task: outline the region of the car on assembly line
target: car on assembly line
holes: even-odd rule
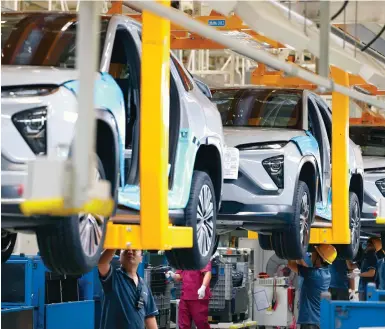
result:
[[[280,258],[291,259],[301,259],[308,249],[311,227],[326,227],[331,225],[331,112],[324,100],[310,91],[298,89],[282,89],[258,87],[240,87],[237,88],[212,89],[212,100],[218,107],[223,123],[226,144],[239,150],[239,167],[238,178],[224,181],[222,202],[218,217],[217,230],[220,234],[231,226],[259,232],[259,243],[263,249],[273,249]],[[360,233],[360,212],[363,202],[363,169],[362,156],[358,147],[350,140],[349,147],[349,207],[350,213],[351,245],[337,245],[339,257],[353,259],[358,250]]]
[[[1,73],[2,139],[1,151],[2,161],[1,201],[2,205],[2,261],[6,260],[12,252],[18,230],[36,232],[40,253],[47,267],[58,273],[85,273],[97,264],[105,237],[107,218],[83,213],[68,217],[23,217],[18,206],[22,200],[22,192],[27,173],[27,162],[39,156],[52,156],[69,157],[74,135],[74,127],[77,117],[78,72],[75,67],[76,47],[77,15],[65,13],[19,13],[3,13],[1,25],[2,61]],[[216,107],[205,93],[207,86],[193,79],[174,56],[170,53],[169,177],[169,214],[173,225],[193,227],[193,247],[189,249],[175,249],[167,253],[172,266],[183,269],[201,269],[208,263],[214,247],[216,234],[216,214],[220,204],[223,175],[224,136],[220,116]],[[99,69],[95,83],[95,109],[97,118],[96,157],[95,179],[106,179],[111,182],[111,195],[118,203],[117,214],[138,215],[140,210],[139,165],[139,156],[141,25],[125,15],[101,16]]]
[[[377,205],[380,199],[381,198],[385,198],[385,127],[377,126],[357,126],[351,125],[349,130],[351,139],[358,145],[361,147],[363,158],[365,175],[364,180],[364,199],[361,218],[361,222],[362,230],[369,232],[378,232],[385,231],[384,225],[376,224],[377,210],[378,212]]]

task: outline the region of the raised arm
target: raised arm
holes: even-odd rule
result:
[[[99,260],[98,267],[99,274],[103,277],[107,275],[110,270],[110,264],[115,254],[116,250],[108,249],[107,249],[103,251],[101,256]]]

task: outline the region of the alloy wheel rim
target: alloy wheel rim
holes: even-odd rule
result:
[[[353,244],[354,248],[358,247],[358,242],[360,234],[359,229],[360,222],[359,213],[359,206],[357,202],[356,202],[353,207],[350,220],[351,228],[351,243]]]
[[[80,238],[83,250],[86,255],[90,257],[94,256],[98,250],[103,236],[103,228],[105,220],[103,216],[89,214],[87,213],[79,213],[78,216],[79,224],[79,228]],[[101,176],[98,170],[96,168],[94,177],[95,181],[100,180]]]
[[[199,199],[197,209],[197,242],[200,253],[204,257],[208,255],[211,249],[212,243],[213,243],[214,225],[213,221],[214,213],[213,195],[210,189],[207,185],[204,185],[201,190],[199,194]]]
[[[309,224],[310,208],[309,197],[308,193],[305,192],[302,197],[301,201],[300,210],[300,239],[302,247],[305,247],[307,244],[309,232]]]

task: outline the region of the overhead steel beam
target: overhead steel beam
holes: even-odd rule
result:
[[[335,91],[348,96],[354,99],[360,100],[381,109],[385,109],[385,102],[373,98],[353,90],[347,87],[337,84],[332,80],[315,74],[290,63],[281,61],[274,56],[263,50],[259,50],[253,47],[244,44],[225,35],[213,28],[199,22],[179,11],[161,5],[153,1],[134,2],[139,7],[164,17],[184,27],[190,31],[213,40],[226,46],[236,52],[255,61],[264,63],[269,66],[277,70],[281,70],[289,75],[299,77],[319,86],[323,87],[331,91]],[[129,0],[124,2],[130,4]],[[224,4],[229,3],[225,1]]]
[[[383,24],[385,23],[385,1],[358,1],[359,13],[357,17],[357,23],[369,23],[371,22]],[[304,16],[306,11],[306,17],[311,20],[317,23],[321,21],[320,4],[321,1],[294,1],[292,0],[290,6],[292,11]],[[355,5],[356,0],[351,0],[348,4],[345,9],[346,12],[338,16],[333,22],[333,24],[353,24],[356,22]],[[330,18],[340,9],[343,4],[343,1],[330,1]],[[284,6],[289,7],[287,0]]]

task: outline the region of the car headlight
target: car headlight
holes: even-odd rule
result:
[[[262,163],[263,166],[268,173],[271,178],[277,186],[277,187],[281,189],[284,188],[284,156],[280,155],[263,160]]]
[[[284,141],[286,142],[278,142],[258,143],[253,143],[238,145],[237,148],[241,151],[259,150],[266,149],[280,149],[285,146],[288,142]]]
[[[54,92],[57,90],[57,86],[41,86],[39,87],[36,86],[32,87],[2,87],[1,94],[1,98],[11,98],[26,97],[45,96]]]
[[[385,197],[385,178],[383,179],[377,180],[375,183],[378,188],[384,197]]]
[[[25,140],[29,146],[36,155],[42,155],[46,154],[47,150],[47,146],[46,142],[47,136],[47,107],[40,107],[20,112],[16,114],[12,117],[12,120],[17,129]]]

